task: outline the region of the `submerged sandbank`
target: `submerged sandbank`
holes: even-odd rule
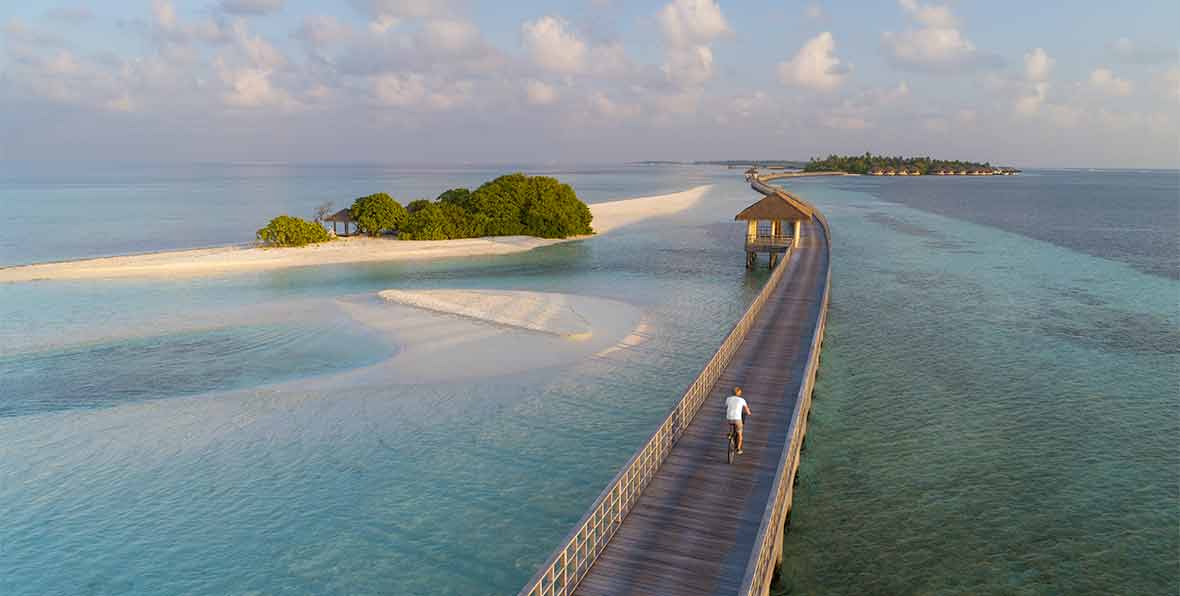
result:
[[[577,239],[546,239],[524,236],[509,236],[435,241],[403,241],[381,238],[350,237],[327,243],[298,248],[271,248],[232,246],[208,249],[186,250],[0,268],[0,282],[22,282],[44,280],[70,280],[139,277],[183,277],[322,265],[472,256],[505,255]],[[703,185],[682,192],[593,204],[589,206],[594,217],[593,226],[599,235],[650,218],[671,215],[692,207],[712,185]]]
[[[589,339],[592,335],[592,327],[586,317],[578,311],[578,297],[556,293],[500,290],[386,290],[379,293],[380,297],[387,301],[441,313],[462,316],[482,321],[579,340]]]

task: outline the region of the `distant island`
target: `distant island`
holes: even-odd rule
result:
[[[989,162],[982,163],[957,160],[946,160],[934,159],[928,156],[920,157],[883,156],[866,152],[862,155],[850,156],[829,155],[825,158],[812,158],[802,169],[806,172],[841,171],[855,174],[885,176],[945,175],[1015,175],[1021,171],[1014,168],[992,166]]]

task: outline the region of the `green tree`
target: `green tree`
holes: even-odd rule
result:
[[[471,191],[466,188],[454,188],[443,192],[437,198],[438,202],[453,204],[468,210],[471,210]]]
[[[529,180],[533,187],[533,194],[524,212],[523,221],[526,234],[546,238],[564,238],[569,236],[590,234],[594,233],[590,226],[592,215],[589,209],[576,195],[570,186],[550,177],[534,177]]]
[[[330,237],[324,227],[317,223],[286,215],[281,215],[271,220],[267,225],[256,232],[256,237],[261,241],[269,245],[282,247],[297,246],[304,246],[308,244],[329,241]]]
[[[453,204],[440,202],[430,203],[410,214],[399,233],[399,238],[407,240],[440,240],[471,237],[479,235],[475,228],[472,216],[469,212]]]
[[[531,198],[532,191],[528,176],[518,173],[499,177],[482,185],[471,194],[469,210],[474,213],[480,213],[486,216],[487,222],[484,233],[490,236],[519,235],[525,233],[525,228],[521,218]]]
[[[407,216],[406,210],[395,200],[386,193],[377,193],[356,199],[350,209],[351,216],[360,231],[371,236],[376,236],[387,230],[397,230],[405,220]]]
[[[424,199],[417,199],[412,201],[406,205],[406,210],[408,214],[412,214],[432,204],[430,200]]]

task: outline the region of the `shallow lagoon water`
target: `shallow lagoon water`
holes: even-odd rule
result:
[[[195,395],[167,381],[115,404],[105,394],[83,400],[51,366],[39,369],[41,400],[19,400],[0,386],[0,402],[21,404],[19,413],[0,420],[0,594],[501,594],[516,592],[691,381],[767,276],[742,269],[741,231],[731,216],[756,197],[731,171],[706,175],[718,185],[696,210],[598,238],[505,257],[312,268],[190,280],[0,284],[0,360],[10,366],[24,358],[201,338],[212,345],[277,346],[248,370]],[[914,209],[860,181],[831,180],[791,184],[828,214],[835,239],[832,310],[780,591],[804,594],[970,593],[1173,594],[1177,588],[1178,462],[1171,439],[1179,435],[1176,280],[959,217]],[[335,301],[360,299],[387,288],[500,288],[585,294],[625,302],[641,314],[647,340],[624,350],[539,369],[439,383],[401,383],[369,361],[401,349],[342,317]],[[102,372],[114,379],[168,365],[198,377],[210,364],[200,350],[163,358],[154,353],[115,359]],[[662,172],[635,189],[678,190]],[[286,337],[312,349],[297,353],[277,350]],[[604,187],[627,185],[613,174],[597,181]],[[29,406],[70,398],[70,408]],[[1005,180],[963,180],[970,186]]]
[[[833,300],[806,451],[803,457],[779,594],[1175,594],[1180,587],[1180,455],[1175,446],[1180,427],[1180,285],[1165,274],[1176,255],[1161,251],[1146,267],[1141,253],[1123,264],[1009,232],[899,205],[896,188],[881,193],[889,202],[849,187],[808,183],[794,187],[823,208],[833,227]],[[977,212],[993,186],[953,200]],[[1167,174],[1145,184],[1175,184],[1175,177]]]
[[[216,343],[228,327],[233,341],[249,342],[260,321],[309,330],[324,349],[273,357],[289,365],[247,387],[241,382],[194,395],[169,383],[154,384],[155,393],[114,405],[105,397],[32,413],[27,405],[75,396],[63,375],[44,374],[41,400],[23,400],[21,414],[0,419],[0,542],[6,551],[0,589],[5,594],[121,593],[499,594],[516,590],[690,382],[768,275],[743,269],[738,228],[715,225],[748,202],[749,192],[740,180],[726,179],[694,211],[593,239],[504,257],[311,268],[190,280],[11,284],[0,287],[4,357],[13,367],[39,354],[76,353],[200,336]],[[353,356],[389,355],[403,346],[380,345],[340,322],[335,302],[362,299],[390,287],[519,289],[590,295],[626,303],[641,318],[643,341],[616,351],[519,372],[477,375],[450,382],[418,383],[388,376],[384,367]],[[110,376],[141,375],[154,364],[214,373],[198,350],[154,362],[151,356],[110,359]],[[346,345],[334,369],[292,376]],[[470,367],[459,357],[451,364],[460,373]]]

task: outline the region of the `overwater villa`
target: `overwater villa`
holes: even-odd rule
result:
[[[870,175],[875,176],[880,176],[884,175],[884,171],[880,168],[876,168],[876,169],[871,170]]]
[[[769,258],[769,267],[773,268],[791,246],[797,246],[800,234],[801,222],[812,218],[813,210],[810,205],[784,190],[778,190],[773,194],[768,195],[751,205],[734,217],[735,221],[747,221],[747,230],[745,248],[747,255],[747,268],[753,268],[757,262],[758,253],[763,252],[767,253]]]
[[[893,168],[887,168],[884,172],[885,177],[886,176],[893,176],[897,175],[897,171]]]

